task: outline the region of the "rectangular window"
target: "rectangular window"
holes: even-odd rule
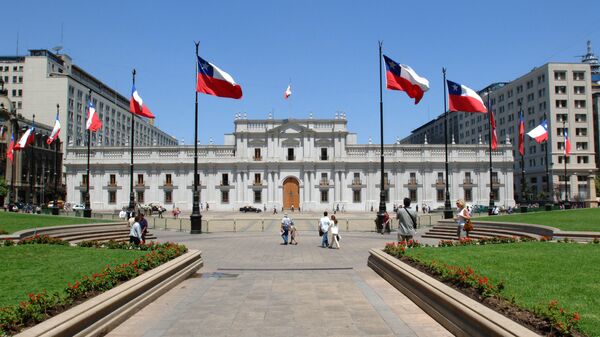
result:
[[[361,203],[361,190],[353,190],[353,202],[356,203]]]
[[[587,150],[588,148],[588,143],[586,142],[576,142],[576,150]]]
[[[166,174],[165,177],[165,184],[168,185],[172,185],[172,175],[170,174]]]
[[[554,79],[557,80],[566,80],[566,71],[554,71]]]
[[[574,93],[577,94],[585,94],[585,86],[575,86],[574,89]]]
[[[108,191],[108,203],[111,204],[115,204],[116,202],[116,191]]]
[[[565,94],[567,93],[566,88],[566,86],[555,86],[555,93],[558,94]]]
[[[254,151],[254,159],[255,161],[259,161],[262,160],[261,151],[261,149],[259,148],[255,148]]]
[[[567,100],[556,100],[555,103],[556,108],[566,108],[567,106]]]
[[[287,151],[287,160],[291,161],[294,160],[295,160],[294,151],[294,149],[292,148],[288,148]]]
[[[437,200],[438,202],[442,202],[445,201],[445,194],[444,189],[437,189]]]
[[[223,191],[221,191],[221,203],[226,204],[230,203],[229,202],[229,191],[225,190]]]
[[[88,179],[88,178],[87,174],[82,174],[81,186],[82,185],[87,185]]]
[[[561,164],[565,162],[565,156],[561,155],[562,156],[558,156],[558,160],[559,164]],[[570,162],[570,157],[566,157],[566,163],[569,164]]]
[[[221,185],[224,186],[229,186],[228,179],[228,175],[227,173],[223,173],[222,176]]]
[[[328,201],[328,190],[322,190],[321,189],[320,194],[321,203],[327,203]]]
[[[138,174],[137,177],[137,184],[140,185],[144,185],[144,178],[143,174]]]
[[[472,189],[470,188],[466,188],[468,189],[464,189],[464,201],[467,202],[472,202]]]
[[[411,201],[416,203],[417,201],[417,190],[415,189],[410,189],[409,192],[409,197],[411,200]]]
[[[499,195],[499,190],[498,188],[494,188],[492,189],[493,199],[494,201],[498,201],[500,200]]]
[[[585,78],[585,73],[580,71],[574,71],[573,74],[573,79],[576,80],[584,80]]]
[[[587,136],[587,128],[576,128],[576,136]]]
[[[261,183],[261,174],[259,173],[255,173],[254,176],[254,184],[256,185],[260,185]]]
[[[110,174],[109,183],[111,185],[116,185],[116,174]]]
[[[575,100],[575,108],[586,108],[586,100]]]
[[[171,204],[172,202],[172,192],[171,190],[167,190],[166,192],[165,190],[164,200],[165,204]]]
[[[583,123],[587,122],[587,115],[585,114],[576,114],[575,117],[575,121],[578,122],[585,122]]]
[[[255,190],[254,193],[254,203],[262,203],[262,190]]]
[[[146,202],[144,200],[144,191],[137,191],[137,201],[138,203],[142,203]]]
[[[588,164],[589,161],[588,156],[577,156],[577,163],[580,164]]]
[[[321,153],[320,160],[328,160],[327,148],[321,148]]]

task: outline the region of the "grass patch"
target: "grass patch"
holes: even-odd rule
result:
[[[600,232],[600,223],[597,218],[600,218],[600,208],[585,208],[587,209],[563,210],[519,214],[496,216],[488,216],[477,217],[475,221],[493,221],[513,223],[519,223],[545,225],[557,228],[566,231],[591,231]]]
[[[148,252],[133,250],[84,248],[55,245],[37,245],[23,245],[0,248],[0,259],[2,266],[0,273],[0,307],[11,305],[18,305],[20,301],[26,299],[28,293],[38,293],[45,289],[50,293],[57,291],[62,293],[69,282],[73,282],[83,276],[99,272],[107,265],[112,265],[130,262]]]
[[[505,288],[502,292],[503,297],[509,300],[514,299],[514,303],[532,311],[545,306],[554,299],[571,312],[579,312],[581,316],[580,329],[591,336],[600,336],[600,265],[600,245],[590,244],[575,244],[533,242],[529,243],[489,245],[479,246],[475,245],[439,248],[426,247],[406,250],[406,254],[418,260],[433,260],[460,267],[470,267],[480,274],[489,277],[492,282],[497,283],[503,280]]]
[[[21,230],[35,228],[69,225],[82,224],[115,222],[111,220],[99,219],[93,219],[77,217],[54,216],[50,215],[41,215],[27,214],[8,212],[0,212],[0,231],[4,231],[10,234]]]

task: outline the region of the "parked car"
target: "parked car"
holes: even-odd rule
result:
[[[64,201],[62,200],[57,200],[57,204],[60,209],[63,209],[64,207]],[[53,208],[54,206],[53,201],[50,201],[47,205],[48,208]]]
[[[72,207],[73,210],[83,210],[85,209],[85,205],[83,204],[74,204]]]
[[[251,206],[245,206],[240,208],[240,212],[245,212],[243,213],[252,212],[258,213],[262,212],[262,210],[258,208]]]

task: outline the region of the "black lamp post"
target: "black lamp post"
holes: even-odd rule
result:
[[[200,208],[199,206],[200,198],[198,186],[199,181],[198,170],[198,92],[199,91],[195,90],[195,125],[194,129],[195,133],[194,148],[194,175],[193,198],[193,202],[192,213],[190,216],[191,227],[190,234],[201,234],[202,232],[201,225],[202,221],[202,217],[200,213]],[[199,46],[199,42],[195,42],[196,58],[196,74],[198,77],[198,68]]]
[[[488,132],[489,144],[489,153],[490,183],[489,202],[488,211],[488,215],[493,215],[494,213],[493,211],[495,207],[494,199],[493,186],[493,177],[492,150],[493,152],[492,143],[492,129],[494,126],[492,123],[492,117],[493,111],[491,107],[491,91],[492,90],[488,89],[487,96],[488,103],[487,107],[488,107],[489,128]]]
[[[131,149],[130,170],[130,198],[128,208],[129,216],[135,211],[135,206],[134,183],[134,128],[135,126],[134,115],[132,111],[131,116],[131,128],[130,145]],[[137,70],[133,69],[132,74],[132,78],[133,86],[135,86],[135,79],[136,71]]]

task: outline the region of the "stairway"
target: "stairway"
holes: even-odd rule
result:
[[[503,228],[494,224],[478,223],[474,223],[474,230],[469,233],[469,237],[473,239],[477,239],[495,237],[525,237],[529,238],[540,239],[541,235],[520,231],[508,228]],[[443,240],[458,240],[457,231],[457,225],[453,223],[438,223],[421,236],[424,238],[433,238]]]

